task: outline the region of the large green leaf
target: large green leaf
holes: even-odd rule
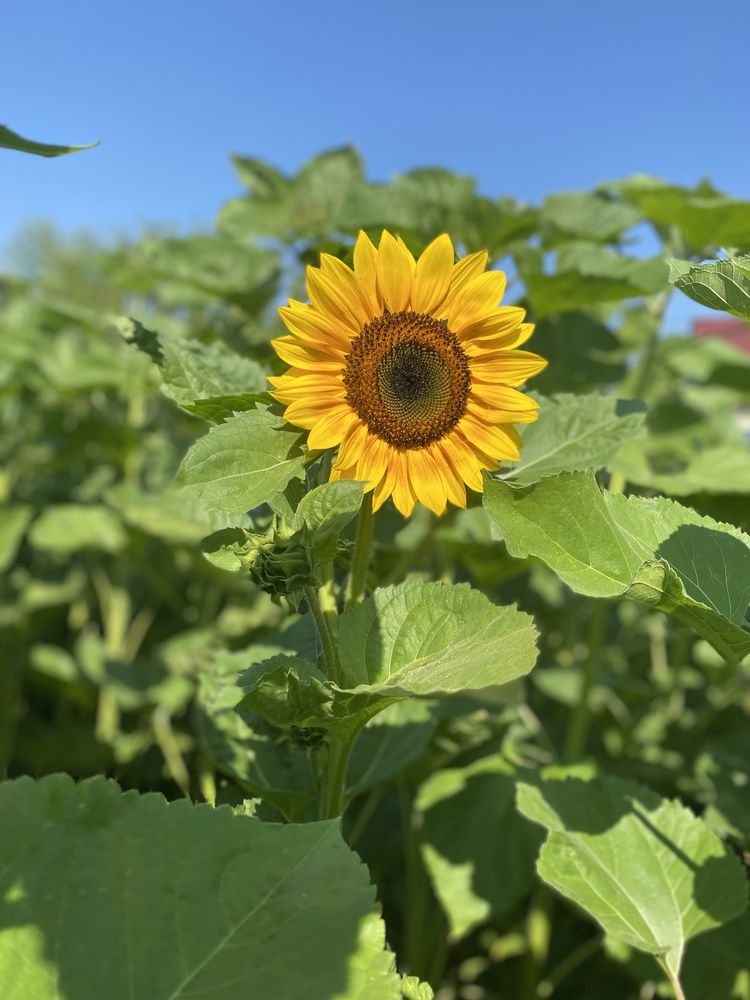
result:
[[[378,1000],[399,997],[399,981],[392,956],[384,949],[384,931],[366,869],[343,843],[336,821],[282,826],[186,802],[168,804],[161,796],[124,793],[112,782],[97,778],[77,785],[67,776],[57,775],[35,782],[25,778],[0,785],[0,854],[3,859],[0,954],[0,991],[6,1000],[50,1000],[58,996],[167,1000],[199,995],[216,1000],[241,996]]]
[[[555,771],[544,780],[518,786],[518,807],[525,816],[550,830],[537,864],[540,877],[591,914],[612,938],[659,957],[673,980],[678,978],[686,941],[740,915],[747,907],[747,883],[736,857],[703,822],[678,802],[664,800],[644,788],[613,778],[580,779],[575,772]]]
[[[45,157],[55,157],[75,152],[93,148],[99,144],[98,142],[83,146],[69,146],[39,143],[22,137],[5,126],[0,124],[0,147]]]
[[[555,271],[551,274],[545,273],[542,252],[536,249],[527,248],[517,254],[517,261],[536,319],[555,313],[575,310],[599,303],[616,301],[657,292],[667,284],[667,269],[661,257],[646,259],[626,257],[598,244],[583,242],[574,242],[563,246],[558,253]]]
[[[117,320],[116,325],[126,341],[150,357],[159,367],[164,394],[188,411],[213,422],[220,422],[233,413],[250,409],[263,399],[267,384],[264,370],[252,359],[241,357],[219,342],[208,344],[148,330],[135,320],[124,317]]]
[[[513,769],[499,756],[487,756],[463,768],[450,768],[437,771],[420,788],[416,802],[417,809],[421,812],[420,847],[435,892],[447,916],[452,934],[459,938],[492,916],[503,917],[527,894],[534,879],[534,862],[542,837],[515,809],[516,780]]]
[[[532,555],[544,560],[574,591],[596,597],[628,596],[666,611],[698,631],[723,655],[733,661],[750,652],[750,633],[743,626],[750,597],[750,539],[737,528],[716,522],[670,500],[633,497],[601,492],[590,473],[564,474],[521,489],[489,480],[483,501],[490,516],[501,529],[510,554],[523,559]]]
[[[531,343],[532,349],[548,361],[548,366],[534,378],[534,389],[545,395],[560,392],[586,393],[601,386],[614,386],[625,376],[624,352],[619,341],[605,324],[583,312],[567,311],[562,313],[544,318],[537,324]]]
[[[645,416],[645,404],[636,400],[620,400],[610,396],[587,396],[559,395],[548,399],[540,398],[540,420],[523,428],[523,444],[520,462],[502,474],[501,478],[513,480],[524,485],[561,472],[588,469],[600,469],[607,465],[624,442],[640,434]]]
[[[193,501],[204,506],[233,513],[246,512],[273,498],[294,478],[303,478],[304,457],[300,449],[302,434],[284,423],[282,419],[265,410],[251,410],[239,414],[216,426],[192,446],[183,460],[179,475],[186,495]]]
[[[346,612],[340,621],[338,637],[343,683],[352,693],[382,697],[424,696],[503,685],[527,673],[533,666],[537,656],[536,633],[531,617],[513,608],[493,605],[484,595],[464,584],[454,585],[409,580],[400,585],[376,590],[366,601]]]
[[[379,589],[361,604],[347,611],[338,621],[339,683],[326,682],[315,665],[302,657],[273,656],[242,674],[238,682],[247,695],[241,705],[261,714],[279,726],[362,726],[366,720],[392,703],[411,696],[431,697],[505,685],[530,671],[537,657],[536,632],[531,618],[512,607],[498,607],[466,584],[454,585],[409,580],[398,586]]]
[[[642,218],[642,214],[632,206],[622,200],[609,198],[600,193],[582,192],[551,195],[545,200],[541,214],[543,222],[562,232],[583,239],[598,241],[607,241],[615,239],[625,230],[633,226]]]
[[[675,261],[671,261],[670,278],[674,285],[695,301],[714,309],[730,312],[746,320],[750,320],[750,257],[743,257],[697,264]],[[750,229],[747,236],[750,242]]]
[[[740,443],[707,448],[700,452],[695,452],[679,472],[662,472],[652,466],[648,453],[636,443],[629,443],[617,454],[616,467],[628,482],[653,489],[665,494],[679,497],[703,492],[719,494],[750,493],[750,448]]]

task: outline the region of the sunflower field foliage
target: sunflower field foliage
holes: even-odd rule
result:
[[[750,1000],[750,926],[747,867],[750,851],[750,498],[750,355],[718,339],[675,333],[669,303],[687,299],[750,321],[750,206],[704,184],[689,189],[642,175],[530,204],[480,194],[472,179],[440,169],[417,169],[386,183],[370,183],[354,149],[324,151],[291,176],[256,158],[235,156],[239,195],[220,208],[214,230],[187,235],[162,230],[108,245],[86,236],[63,239],[41,224],[17,237],[13,266],[0,279],[0,996],[5,1000],[398,1000],[650,1000]],[[3,129],[0,144],[49,156],[73,150],[31,143]]]

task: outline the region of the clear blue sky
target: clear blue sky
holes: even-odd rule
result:
[[[352,142],[363,152],[370,176],[378,180],[418,165],[437,164],[477,176],[483,192],[537,201],[552,190],[585,188],[599,181],[641,171],[692,184],[705,175],[732,194],[750,198],[750,147],[746,90],[737,82],[748,57],[750,1],[725,0],[720,4],[631,0],[627,3],[476,0],[392,0],[364,3],[354,0],[266,0],[259,2],[136,0],[122,4],[69,0],[60,4],[31,0],[4,5],[0,120],[22,134],[42,141],[80,143],[101,139],[99,149],[52,161],[0,151],[0,248],[22,224],[41,216],[68,230],[86,227],[102,233],[137,232],[142,224],[162,221],[186,227],[209,224],[221,202],[239,191],[226,154],[244,151],[292,170],[324,147]]]

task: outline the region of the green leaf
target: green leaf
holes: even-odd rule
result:
[[[431,710],[433,703],[420,700],[409,700],[394,703],[372,718],[361,731],[354,745],[350,760],[347,781],[347,794],[353,796],[358,795],[390,780],[408,767],[426,751],[435,730],[436,722]]]
[[[305,526],[309,529],[313,548],[320,557],[332,558],[335,553],[336,541],[342,530],[357,516],[362,502],[364,483],[348,480],[342,480],[324,484],[312,490],[301,499],[295,514],[294,527],[299,528]]]
[[[548,399],[540,398],[540,416],[538,421],[525,427],[523,431],[523,445],[520,462],[502,475],[502,479],[511,479],[525,485],[562,472],[606,467],[624,442],[640,434],[645,416],[645,404],[636,400],[620,400],[610,396],[587,396],[559,395]]]
[[[0,571],[4,571],[12,564],[32,516],[33,512],[29,506],[21,505],[14,505],[0,507]]]
[[[546,317],[537,324],[531,344],[532,349],[548,361],[548,366],[534,378],[534,388],[544,395],[562,391],[585,393],[601,386],[616,385],[626,375],[621,344],[607,326],[583,312],[568,311],[558,315]]]
[[[718,310],[726,311],[746,320],[750,320],[750,257],[722,260],[686,266],[679,266],[682,262],[671,262],[670,281],[690,298],[702,305]]]
[[[30,529],[29,540],[38,549],[62,555],[88,548],[103,549],[114,553],[125,545],[126,535],[120,520],[112,511],[101,505],[70,504],[50,505],[42,512]]]
[[[542,839],[537,830],[518,814],[515,808],[516,783],[514,770],[498,756],[487,756],[463,768],[448,768],[436,772],[420,787],[415,806],[421,812],[420,847],[435,892],[448,918],[451,934],[459,938],[491,918],[506,916],[529,891],[534,879],[534,863]]]
[[[279,276],[279,258],[271,251],[213,234],[209,235],[197,235],[181,239],[146,239],[140,246],[145,266],[157,277],[199,290],[211,299],[217,296],[235,302],[252,312],[256,311],[274,296]]]
[[[297,727],[315,728],[333,718],[333,692],[325,677],[315,665],[300,657],[279,655],[257,663],[241,673],[236,683],[246,694],[239,708],[252,710],[280,728]]]
[[[669,473],[657,471],[649,461],[648,452],[636,443],[625,445],[617,455],[616,468],[629,482],[673,496],[686,496],[704,492],[717,494],[750,493],[750,448],[741,444],[710,447],[693,455],[681,471]]]
[[[251,817],[234,815],[230,809],[167,802],[160,796],[121,792],[113,782],[98,778],[78,784],[66,776],[54,775],[36,783],[26,778],[0,785],[0,854],[3,858],[4,889],[0,917],[4,931],[0,945],[0,989],[6,1000],[46,1000],[63,995],[112,998],[209,996],[215,1000],[234,1000],[238,995],[299,998],[314,996],[356,1000],[399,998],[400,986],[392,955],[384,949],[384,931],[366,870],[341,839],[338,821],[291,825],[268,824]]]
[[[715,247],[750,247],[750,202],[728,197],[705,184],[692,190],[649,179],[641,180],[634,178],[619,185],[623,194],[633,203],[653,222],[662,227],[678,226],[690,246],[697,251]]]
[[[138,530],[173,544],[197,545],[206,537],[206,532],[214,528],[219,529],[235,522],[237,518],[207,510],[188,501],[182,493],[173,489],[160,493],[146,493],[129,484],[121,483],[105,492],[105,498],[108,504],[113,507],[126,523]]]
[[[519,559],[532,555],[544,560],[574,591],[596,597],[627,596],[664,610],[695,629],[729,660],[737,660],[750,651],[750,633],[742,627],[750,598],[750,539],[738,529],[701,516],[671,500],[629,497],[601,492],[590,473],[572,473],[548,479],[530,487],[518,488],[488,480],[484,497],[485,509],[502,531],[509,553]]]
[[[496,607],[483,595],[464,584],[427,583],[413,579],[397,586],[378,589],[363,603],[347,611],[340,620],[338,639],[344,685],[355,698],[358,694],[364,699],[406,697],[410,695],[430,696],[507,684],[530,671],[536,659],[536,631],[531,618],[512,607]]]
[[[70,146],[45,144],[26,139],[22,137],[5,126],[0,125],[0,148],[6,148],[26,153],[47,157],[55,157],[75,152],[94,148],[100,144],[98,142],[83,146]]]
[[[232,513],[238,513],[250,510],[269,500],[283,489],[294,478],[302,478],[304,470],[304,457],[299,448],[303,435],[286,425],[282,419],[264,410],[251,410],[237,415],[214,427],[193,445],[183,460],[179,474],[184,494],[194,503]]]
[[[258,716],[236,710],[246,693],[236,684],[239,673],[253,663],[278,654],[288,654],[294,651],[279,645],[268,645],[233,653],[221,653],[214,658],[210,666],[199,674],[199,711],[196,718],[196,730],[203,750],[220,773],[230,776],[247,793],[260,797],[271,803],[291,822],[315,817],[315,782],[308,755],[304,749],[290,742],[287,733],[283,733]]]
[[[667,268],[661,256],[648,259],[626,257],[600,245],[584,242],[568,243],[558,252],[555,273],[544,274],[541,250],[526,248],[517,254],[517,264],[536,318],[540,318],[554,313],[580,309],[599,303],[612,302],[660,291],[667,283]]]
[[[163,393],[188,412],[214,423],[220,423],[235,413],[255,408],[259,404],[268,404],[271,398],[266,394],[267,380],[263,369],[252,359],[239,356],[220,342],[205,344],[197,340],[189,340],[172,335],[156,333],[143,327],[138,321],[127,317],[116,319],[115,324],[126,341],[148,356],[159,366]]]
[[[535,784],[518,784],[518,808],[526,817],[550,830],[537,864],[540,877],[591,914],[612,938],[661,958],[673,979],[678,977],[686,941],[740,915],[747,907],[747,884],[736,857],[703,822],[678,802],[665,800],[642,787],[613,778],[580,779],[575,772],[557,771]]]
[[[608,241],[616,239],[622,232],[642,220],[642,213],[622,200],[614,200],[599,193],[582,192],[557,194],[549,197],[545,200],[542,210],[542,221],[563,232],[584,239],[596,241]]]

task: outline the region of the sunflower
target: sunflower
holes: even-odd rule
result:
[[[408,516],[418,501],[439,515],[449,502],[466,507],[466,489],[483,490],[482,470],[496,470],[502,461],[518,461],[521,440],[513,425],[535,421],[539,404],[515,388],[547,365],[538,355],[517,349],[533,333],[522,308],[499,305],[507,282],[502,271],[486,271],[487,251],[473,253],[456,262],[451,238],[441,234],[416,261],[402,240],[384,230],[377,249],[364,232],[360,232],[354,250],[353,270],[332,255],[322,254],[320,268],[307,268],[308,304],[293,300],[279,311],[291,334],[272,341],[277,354],[291,367],[284,375],[271,379],[274,397],[285,406],[285,420],[309,431],[308,446],[311,450],[339,448],[330,478],[366,481],[376,511],[390,495],[401,514]]]

